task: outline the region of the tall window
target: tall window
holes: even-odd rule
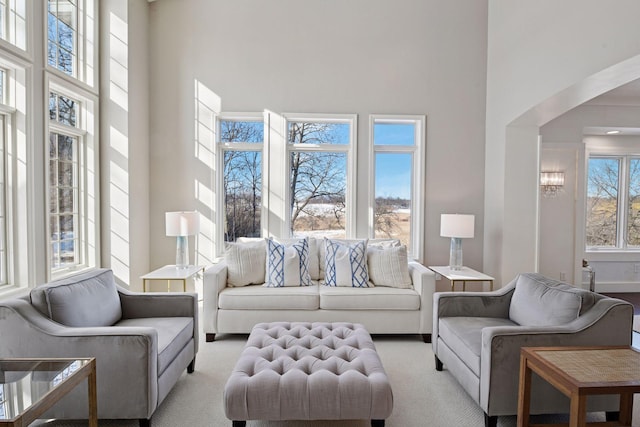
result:
[[[287,122],[287,139],[289,163],[289,177],[288,200],[290,233],[295,236],[310,235],[320,235],[328,237],[346,237],[348,232],[350,210],[355,208],[349,204],[348,192],[350,188],[349,163],[354,142],[353,133],[355,118],[351,116],[347,118],[325,117],[308,119],[289,116]]]
[[[239,237],[259,237],[261,233],[262,187],[262,152],[264,137],[264,124],[262,116],[224,116],[218,118],[218,125],[219,145],[222,151],[223,171],[224,234],[224,241],[234,241]]]
[[[99,246],[99,208],[98,149],[96,141],[97,125],[95,121],[95,107],[97,100],[92,94],[69,87],[60,79],[52,77],[49,82],[48,151],[47,183],[48,187],[48,220],[47,225],[49,272],[51,278],[57,278],[82,268],[94,267],[98,264]]]
[[[95,50],[96,26],[95,0],[47,0],[47,62],[48,66],[92,86],[94,85],[96,66]]]
[[[5,141],[5,116],[0,114],[0,285],[4,285],[7,284],[8,275],[7,266],[7,248],[9,239],[8,238],[7,208],[6,193],[7,189],[6,180],[6,171],[5,162],[6,158]]]
[[[418,258],[420,252],[415,243],[420,241],[422,227],[420,219],[420,208],[422,176],[422,138],[424,122],[423,117],[383,116],[371,116],[371,130],[373,142],[373,173],[374,179],[373,204],[373,235],[377,238],[396,238],[407,245],[408,251],[414,258]]]
[[[79,250],[80,229],[79,224],[79,140],[80,136],[77,131],[78,125],[78,109],[79,101],[59,94],[55,92],[50,92],[49,107],[50,120],[52,121],[49,137],[49,216],[50,248],[50,264],[53,271],[77,265],[82,262]]]
[[[591,155],[588,162],[587,198],[586,221],[586,243],[587,249],[640,249],[640,157],[628,155],[620,156],[605,156]]]
[[[22,50],[26,50],[26,0],[0,0],[0,39],[12,44]]]
[[[48,12],[47,16],[48,28],[48,64],[53,67],[71,76],[76,76],[78,28],[78,9],[76,0],[48,0]]]

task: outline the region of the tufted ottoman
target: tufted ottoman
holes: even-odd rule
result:
[[[233,421],[233,426],[245,426],[247,420],[326,420],[371,419],[372,426],[384,426],[384,420],[392,413],[393,399],[391,387],[370,335],[361,324],[339,323],[274,322],[255,325],[232,373],[225,386],[224,393],[225,415]]]

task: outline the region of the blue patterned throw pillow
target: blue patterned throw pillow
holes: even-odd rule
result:
[[[347,243],[325,238],[325,249],[326,253],[325,260],[325,286],[369,287],[369,279],[367,263],[367,240],[363,240],[352,243]]]
[[[265,286],[270,287],[299,286],[311,286],[311,281],[309,271],[309,241],[305,238],[288,244],[276,242],[272,239],[266,239],[267,243],[267,260]]]

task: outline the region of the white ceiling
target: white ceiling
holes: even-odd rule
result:
[[[585,103],[585,105],[614,106],[640,106],[640,79],[639,79],[614,89],[595,98]],[[591,135],[606,135],[608,131],[620,130],[620,135],[640,135],[640,127],[627,127],[623,128],[601,127],[588,127],[584,129],[584,134]],[[640,116],[638,119],[638,126],[640,126]]]

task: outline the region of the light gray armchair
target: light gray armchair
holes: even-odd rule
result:
[[[521,347],[556,346],[630,345],[632,337],[633,306],[626,302],[584,290],[550,279],[538,274],[529,273],[520,275],[505,287],[494,292],[458,293],[452,292],[436,293],[434,297],[433,348],[437,370],[447,369],[473,399],[478,403],[485,413],[485,425],[496,427],[497,416],[517,414],[517,405]],[[535,375],[532,387],[531,414],[569,413],[569,401],[565,396]],[[606,411],[608,419],[618,411],[618,396],[594,396],[589,399],[589,412]]]
[[[185,370],[193,373],[198,345],[198,318],[197,295],[192,293],[134,293],[117,286],[111,270],[99,269],[33,288],[29,297],[0,301],[0,357],[97,357],[97,379],[98,417],[102,419],[140,419],[140,426],[149,426],[152,415]],[[68,419],[88,419],[86,384],[78,387],[46,413],[46,417]]]

